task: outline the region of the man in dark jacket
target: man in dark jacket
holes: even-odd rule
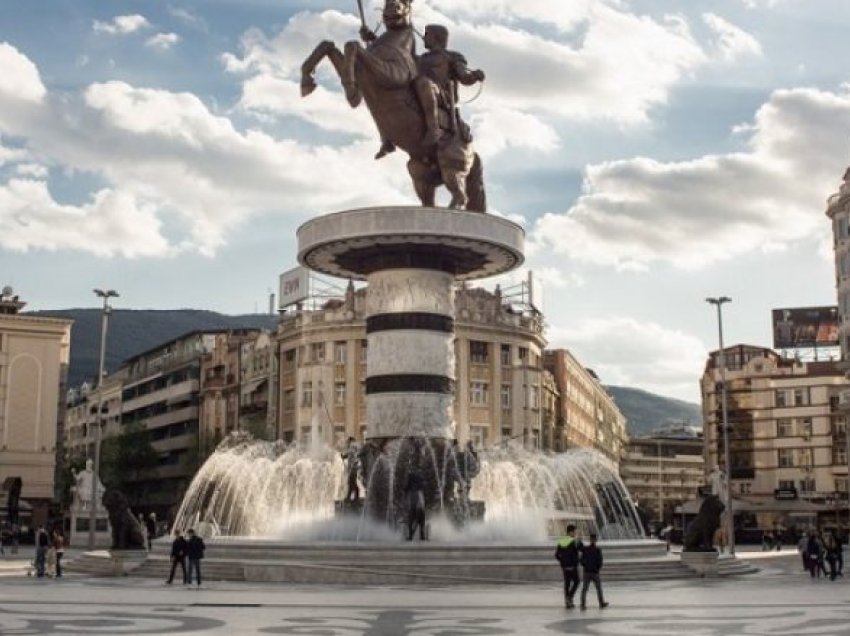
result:
[[[555,556],[561,567],[564,580],[564,587],[565,603],[567,610],[575,607],[573,599],[579,584],[578,570],[581,551],[583,547],[580,541],[576,536],[576,526],[571,524],[566,527],[566,535],[559,540],[556,550]]]
[[[147,518],[145,522],[145,526],[147,531],[147,537],[148,551],[152,551],[152,541],[156,536],[156,517],[155,513],[151,512]]]
[[[186,555],[188,559],[188,583],[191,586],[193,570],[196,574],[197,586],[201,587],[201,574],[200,561],[204,558],[205,544],[202,538],[196,535],[193,529],[190,528],[187,532],[188,540],[186,550]]]
[[[604,601],[601,583],[600,574],[603,562],[603,558],[601,550],[596,546],[597,536],[594,534],[590,534],[590,545],[584,546],[581,557],[581,563],[583,567],[583,584],[581,594],[580,610],[586,610],[586,599],[587,591],[591,582],[595,585],[599,606],[601,609],[607,607],[608,603]]]
[[[183,575],[183,584],[189,584],[186,568],[186,561],[187,543],[179,529],[174,531],[175,538],[172,544],[171,551],[171,561],[172,563],[169,577],[166,583],[172,584],[177,565],[180,565]]]

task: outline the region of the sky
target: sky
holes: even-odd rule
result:
[[[549,346],[569,348],[607,384],[631,386],[696,402],[706,353],[717,346],[717,316],[705,297],[727,295],[734,301],[724,306],[724,341],[771,347],[771,308],[835,304],[834,273],[826,200],[838,187],[850,159],[850,2],[830,0],[413,0],[415,25],[441,23],[451,30],[450,46],[487,74],[483,88],[462,88],[462,109],[484,162],[490,211],[521,223],[527,232],[527,267],[543,281]],[[317,92],[303,100],[299,93],[300,64],[320,40],[355,40],[359,24],[356,0],[0,0],[0,284],[11,284],[32,310],[98,306],[93,287],[118,289],[117,308],[203,308],[230,314],[263,311],[280,273],[296,266],[295,229],[313,216],[357,207],[415,202],[401,152],[375,162],[379,136],[364,107],[351,111],[329,64],[319,67]],[[380,18],[379,3],[365,0],[367,21],[375,28]]]

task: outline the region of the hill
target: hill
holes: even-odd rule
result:
[[[700,428],[702,424],[701,405],[676,399],[665,397],[642,390],[633,388],[614,386],[606,386],[618,407],[628,419],[628,433],[632,436],[640,436],[647,435],[657,429],[674,424],[686,423]]]
[[[106,351],[106,372],[114,371],[127,359],[192,331],[204,330],[250,328],[274,329],[277,323],[277,316],[262,314],[231,316],[203,310],[136,310],[114,309],[110,317]],[[73,387],[96,377],[99,361],[101,318],[101,309],[86,309],[69,309],[29,312],[29,315],[68,318],[75,320],[71,333],[71,356],[68,386]]]

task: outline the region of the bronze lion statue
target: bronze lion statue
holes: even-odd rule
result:
[[[683,544],[683,550],[691,552],[704,552],[714,550],[713,541],[714,535],[720,524],[720,519],[725,507],[717,495],[709,495],[704,498],[696,517],[689,525],[685,533]]]
[[[107,509],[112,536],[112,550],[126,550],[145,549],[145,544],[141,526],[130,510],[129,503],[125,495],[120,491],[113,489],[107,489],[102,497],[103,506]]]

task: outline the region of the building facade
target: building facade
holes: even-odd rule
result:
[[[515,443],[537,448],[553,437],[554,411],[552,407],[554,384],[551,379],[547,382],[541,359],[545,347],[542,318],[534,312],[516,312],[506,305],[498,292],[460,286],[456,292],[455,356],[456,374],[455,409],[456,435],[461,443],[471,440],[478,447]],[[349,286],[344,299],[328,301],[322,308],[312,311],[295,311],[282,317],[277,336],[279,361],[278,428],[280,438],[286,441],[308,442],[316,436],[329,445],[342,446],[348,437],[363,439],[366,430],[365,385],[367,355],[365,317],[365,290],[356,291]]]
[[[848,388],[848,382],[836,362],[807,362],[782,358],[770,349],[738,344],[725,350],[731,490],[733,498],[740,500],[741,518],[735,522],[767,529],[778,527],[808,527],[820,522],[831,522],[846,504],[847,491],[846,416],[839,407],[839,395]],[[704,427],[706,472],[724,468],[721,401],[722,397],[718,351],[710,354],[701,382]]]
[[[699,487],[705,483],[705,468],[702,439],[685,432],[668,431],[656,433],[648,437],[629,439],[620,468],[620,473],[633,499],[648,516],[652,523],[658,526],[672,525],[674,511],[676,507],[696,497]]]
[[[839,331],[839,339],[841,348],[842,360],[846,361],[850,360],[850,169],[847,169],[838,192],[832,195],[829,199],[826,213],[832,224],[835,271],[835,281],[840,322]]]
[[[616,463],[620,462],[626,439],[626,419],[594,372],[584,367],[571,352],[565,349],[546,351],[545,358],[545,368],[553,375],[559,398],[557,405],[556,425],[557,437],[553,447],[556,451],[572,448],[595,448]]]
[[[4,288],[0,295],[0,484],[9,477],[21,477],[22,483],[21,499],[32,505],[32,522],[36,526],[47,522],[50,503],[56,499],[55,487],[57,466],[61,466],[65,384],[70,351],[71,320],[20,315],[19,311],[25,306],[10,288]]]

